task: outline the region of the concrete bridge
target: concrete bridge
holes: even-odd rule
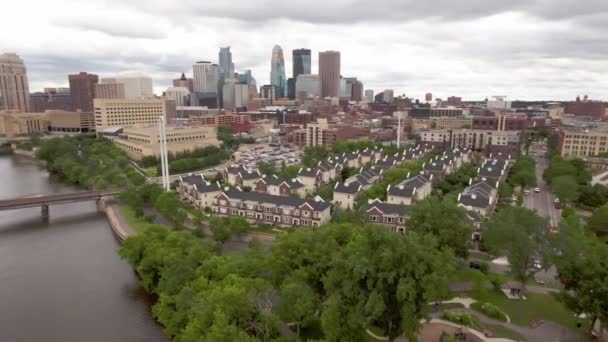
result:
[[[36,207],[41,207],[41,215],[43,219],[48,219],[49,215],[49,205],[58,204],[62,204],[78,202],[94,200],[98,201],[103,197],[116,195],[120,193],[121,190],[117,189],[109,189],[111,190],[88,191],[69,193],[65,193],[46,195],[40,195],[0,200],[0,211]]]

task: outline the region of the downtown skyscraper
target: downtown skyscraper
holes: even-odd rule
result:
[[[85,72],[81,72],[78,74],[74,74],[68,75],[71,96],[72,98],[73,111],[89,112],[93,112],[94,110],[95,86],[99,81],[98,75]]]
[[[290,99],[294,99],[296,96],[296,85],[297,79],[299,75],[311,75],[311,50],[301,48],[303,49],[297,49],[292,51],[292,77],[287,80],[287,94]]]
[[[0,110],[17,110],[25,112],[29,112],[31,108],[28,79],[25,65],[22,59],[16,53],[5,53],[0,55]]]
[[[221,47],[218,55],[219,65],[223,73],[225,78],[234,78],[234,64],[232,60],[232,55],[230,50],[230,46],[226,47]]]
[[[275,45],[272,50],[271,63],[270,81],[271,85],[277,86],[279,90],[277,97],[283,97],[286,95],[287,85],[285,71],[285,64],[284,60],[283,51],[279,45]]]
[[[340,89],[340,52],[336,51],[327,51],[323,52],[319,52],[319,73],[321,97],[338,97]]]

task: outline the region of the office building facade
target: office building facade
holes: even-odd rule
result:
[[[295,94],[297,98],[304,98],[320,96],[320,81],[318,75],[302,74],[297,77],[295,84]]]
[[[278,97],[285,97],[287,89],[287,84],[285,72],[285,63],[282,48],[278,45],[274,45],[272,52],[271,61],[270,84],[277,86],[278,90]]]
[[[189,104],[189,97],[190,93],[188,89],[184,87],[170,87],[165,91],[165,95],[167,98],[175,101],[177,107],[186,106]]]
[[[180,78],[176,79],[173,80],[173,86],[176,87],[183,87],[187,88],[190,92],[193,92],[193,79],[191,78],[187,78],[184,73],[182,73]]]
[[[232,54],[230,50],[230,46],[226,47],[221,47],[218,56],[219,66],[225,78],[234,78],[234,64],[232,60]]]
[[[322,97],[338,97],[340,88],[340,74],[341,70],[340,52],[336,51],[326,51],[324,52],[319,52],[319,69],[320,91]]]
[[[176,106],[175,101],[164,98],[159,99],[94,99],[95,126],[98,134],[106,128],[113,127],[126,127],[138,124],[157,124],[159,116],[163,116],[167,122],[176,116]]]
[[[93,100],[95,96],[95,86],[99,80],[98,75],[81,72],[78,74],[73,74],[68,76],[70,88],[70,91],[72,99],[73,111],[93,112]]]
[[[153,82],[151,78],[141,73],[133,73],[131,74],[126,74],[111,78],[105,78],[101,80],[101,84],[123,84],[125,97],[127,99],[146,99],[154,97],[153,88]]]
[[[125,99],[126,97],[124,83],[99,83],[95,85],[95,98],[118,99]]]
[[[199,61],[194,64],[192,68],[193,68],[193,91],[197,93],[207,93],[209,88],[208,83],[208,76],[209,70],[213,64],[207,61]]]
[[[365,98],[368,103],[374,102],[374,91],[371,89],[366,89],[365,92]]]
[[[16,53],[5,53],[0,55],[0,110],[15,110],[25,112],[31,111],[31,106],[28,80],[26,67],[23,60]]]

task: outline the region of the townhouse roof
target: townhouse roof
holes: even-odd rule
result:
[[[504,166],[500,166],[500,164],[489,164],[487,163],[480,167],[478,173],[478,177],[483,178],[489,177],[493,178],[497,178],[503,176]]]
[[[277,186],[281,184],[283,182],[275,175],[270,176],[264,175],[263,174],[260,180],[268,185],[273,185]]]
[[[289,196],[276,196],[265,193],[253,192],[247,192],[232,188],[221,192],[218,196],[224,195],[230,199],[235,199],[241,201],[246,201],[255,202],[259,204],[272,204],[278,206],[286,206],[298,208],[307,205],[318,211],[322,211],[330,207],[330,204],[324,201],[315,199],[301,199]]]
[[[195,185],[195,189],[200,193],[207,193],[221,191],[222,188],[218,182],[210,183],[212,182],[204,182],[201,184],[197,184]]]
[[[241,172],[245,171],[244,167],[243,167],[240,165],[232,165],[225,168],[226,171],[231,174],[235,174],[235,175]]]
[[[319,169],[305,168],[301,168],[299,171],[298,176],[307,177],[316,177],[316,176],[320,171]]]
[[[405,217],[409,216],[410,206],[395,204],[384,203],[377,199],[371,201],[364,207],[367,213],[375,208],[380,211],[384,215],[397,216],[401,216]]]
[[[334,188],[334,193],[356,194],[360,192],[362,188],[362,186],[359,182],[355,181],[353,182],[337,182]]]
[[[484,191],[489,194],[496,188],[489,184],[491,184],[494,182],[490,182],[480,181],[471,185],[464,190],[467,192],[471,192],[479,189],[480,190]]]
[[[298,189],[304,187],[305,187],[305,185],[295,178],[293,179],[284,181],[283,183],[287,184],[290,188],[294,189]]]
[[[463,205],[478,208],[488,208],[491,203],[491,196],[487,196],[481,192],[467,193],[460,193],[458,197],[458,202]]]
[[[393,196],[411,198],[409,197],[413,197],[416,192],[417,187],[415,186],[408,186],[401,184],[402,185],[393,186],[389,185],[387,189],[387,194]]]
[[[408,178],[399,184],[405,185],[403,186],[415,187],[419,188],[425,185],[426,184],[431,182],[431,178],[425,176],[421,174]]]
[[[202,174],[194,175],[196,174],[190,174],[192,175],[185,176],[181,176],[180,179],[181,182],[194,185],[198,184],[202,184],[205,183],[205,180]]]
[[[261,176],[258,170],[252,170],[254,171],[249,170],[247,171],[243,171],[239,173],[243,180],[251,180],[261,178]]]
[[[424,169],[425,171],[436,172],[443,172],[445,169],[446,165],[446,161],[441,159],[437,159],[424,164]]]

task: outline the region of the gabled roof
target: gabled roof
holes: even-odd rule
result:
[[[478,172],[478,176],[479,178],[486,177],[497,178],[502,176],[503,175],[504,167],[504,163],[502,166],[499,164],[486,163],[481,167],[480,168]]]
[[[446,166],[446,162],[445,161],[440,159],[436,159],[428,163],[425,163],[424,168],[425,171],[438,172],[442,172],[444,171]]]
[[[285,181],[284,181],[280,184],[285,184],[292,189],[298,189],[304,187],[305,187],[305,185],[297,180],[296,178],[293,179]]]
[[[417,187],[413,186],[399,185],[395,186],[391,186],[389,185],[387,189],[387,194],[391,196],[404,197],[409,198],[413,197],[416,192]]]
[[[239,172],[243,172],[246,170],[240,165],[232,165],[225,168],[226,172],[227,172],[231,174],[238,174]]]
[[[251,180],[261,178],[259,171],[255,170],[253,171],[243,171],[239,173],[242,179],[245,180]]]
[[[423,175],[419,174],[419,175],[414,176],[407,179],[400,183],[401,186],[401,184],[405,186],[414,187],[420,188],[426,184],[431,182],[431,179]]]
[[[337,182],[334,188],[334,193],[356,194],[360,192],[362,188],[362,185],[358,182],[354,181],[356,182]]]
[[[319,169],[305,168],[301,168],[298,173],[298,176],[307,177],[315,177],[321,172]]]
[[[184,176],[180,176],[180,181],[184,183],[193,185],[206,183],[205,182],[205,180],[202,174],[194,175],[196,174],[190,174],[192,175]]]
[[[368,212],[374,209],[374,208],[380,211],[384,215],[399,216],[408,217],[409,215],[410,206],[395,204],[384,203],[377,199],[370,201],[370,203],[366,204],[364,208]]]
[[[481,190],[484,191],[489,194],[495,189],[494,187],[489,184],[493,182],[490,182],[481,181],[473,184],[468,187],[465,191],[469,192],[477,190]]]
[[[491,203],[491,197],[487,196],[480,192],[473,193],[465,193],[459,194],[458,201],[462,205],[474,207],[479,208],[488,208]]]
[[[298,208],[307,205],[318,211],[322,211],[329,208],[330,204],[321,200],[318,201],[313,199],[301,199],[289,196],[276,196],[265,193],[253,192],[246,192],[235,189],[228,189],[217,195],[220,196],[223,194],[230,199],[236,199],[242,201],[247,201],[256,202],[263,205],[264,203],[271,204],[278,206],[288,206]]]
[[[209,182],[204,182],[203,184],[199,184],[195,185],[195,189],[200,193],[207,193],[220,191],[222,189],[218,182],[213,183]]]
[[[259,180],[261,181],[268,185],[273,185],[277,186],[281,184],[283,182],[275,175],[270,176],[264,175],[261,176],[263,177]]]

